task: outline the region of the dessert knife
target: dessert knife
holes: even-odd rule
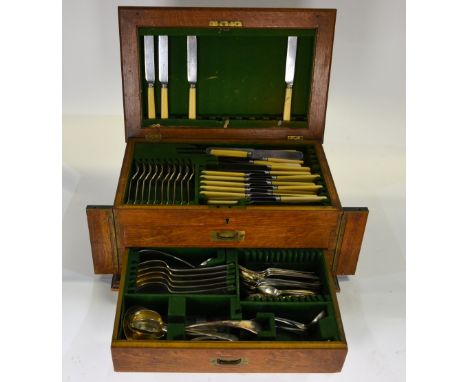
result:
[[[147,83],[148,88],[147,89],[148,113],[148,118],[152,119],[156,118],[155,99],[154,94],[155,72],[154,47],[154,36],[149,36],[144,36],[144,53],[145,75],[145,79]]]
[[[166,35],[164,36],[158,36],[158,52],[159,74],[159,81],[161,85],[161,119],[168,119],[168,36]]]
[[[211,155],[218,156],[223,156],[239,158],[262,159],[269,158],[266,160],[273,161],[276,159],[286,162],[295,163],[303,163],[303,153],[299,151],[291,150],[269,150],[251,149],[229,148],[221,148],[211,147],[206,149],[206,152]]]
[[[310,195],[301,195],[287,196],[269,195],[261,196],[244,193],[212,192],[214,191],[202,191],[199,193],[209,199],[226,200],[240,200],[244,199],[261,202],[288,202],[292,203],[315,202],[326,200],[327,198],[326,196]]]
[[[197,36],[187,36],[187,71],[188,81],[190,85],[189,94],[189,112],[188,119],[196,119],[196,93],[197,71]]]
[[[295,70],[295,66],[297,46],[297,36],[289,36],[288,41],[286,61],[285,79],[286,85],[285,100],[284,104],[283,119],[285,121],[290,121],[291,117],[291,109],[292,91],[294,79]]]

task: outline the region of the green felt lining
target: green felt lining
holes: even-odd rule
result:
[[[161,28],[139,28],[140,41],[141,105],[143,118],[142,126],[158,123],[162,125],[211,127],[221,127],[226,119],[232,120],[230,127],[237,128],[249,127],[258,128],[275,126],[282,118],[285,88],[285,67],[288,36],[298,36],[298,41],[292,105],[292,121],[284,125],[290,127],[306,128],[310,93],[312,68],[315,49],[316,31],[312,29],[275,29]],[[147,119],[147,86],[144,76],[144,58],[143,35],[155,35],[155,45],[156,84],[155,85],[156,119]],[[188,110],[188,92],[186,35],[196,35],[198,52],[197,95],[197,121],[187,120]],[[157,35],[168,35],[169,47],[169,82],[168,86],[169,108],[169,120],[159,120],[161,102],[158,70]]]
[[[222,143],[200,144],[195,145],[180,143],[136,143],[135,145],[131,170],[132,175],[135,170],[135,162],[145,160],[160,164],[173,164],[177,165],[182,164],[186,164],[195,166],[195,175],[192,180],[190,187],[191,199],[190,204],[195,205],[206,204],[206,200],[195,190],[199,190],[201,171],[209,166],[211,167],[216,166],[218,162],[215,157],[206,154],[206,147],[232,147],[233,145]],[[310,204],[316,206],[327,206],[332,205],[317,155],[314,146],[302,145],[295,145],[294,149],[302,151],[304,155],[304,166],[311,167],[311,173],[317,173],[322,176],[313,182],[323,187],[316,194],[320,196],[327,196],[327,200],[316,203]],[[136,202],[133,194],[129,199],[128,191],[131,177],[130,175],[126,187],[126,191],[124,200],[130,204],[146,204],[149,190],[145,188],[144,198],[145,202],[141,202],[141,197],[137,198]],[[242,145],[236,144],[235,147],[248,147],[260,149],[288,149],[287,145],[268,145],[256,144]],[[176,196],[180,195],[180,190],[178,186],[176,189]],[[239,206],[244,206],[247,202],[241,200]],[[149,196],[152,201],[154,193]]]
[[[323,251],[316,249],[255,249],[159,248],[194,264],[198,264],[208,258],[213,258],[209,265],[218,265],[228,263],[235,263],[235,293],[223,295],[178,295],[163,293],[136,291],[134,287],[135,267],[142,257],[135,248],[129,250],[125,282],[122,286],[123,295],[118,338],[125,339],[123,332],[122,323],[126,310],[133,306],[141,306],[158,311],[167,325],[167,340],[185,340],[184,326],[196,322],[226,319],[234,320],[256,319],[262,327],[262,331],[257,335],[231,329],[225,330],[238,334],[242,341],[258,340],[263,341],[337,341],[341,340],[339,332],[329,284],[326,275],[326,266]],[[239,286],[239,275],[237,263],[254,270],[261,270],[272,266],[317,272],[323,284],[321,294],[312,299],[285,299],[266,298],[253,301],[245,299],[241,294]],[[276,328],[274,318],[279,317],[287,318],[306,323],[310,322],[323,309],[328,314],[307,335],[302,336]]]

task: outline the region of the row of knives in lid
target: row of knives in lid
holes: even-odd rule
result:
[[[156,75],[154,45],[154,36],[148,35],[144,37],[144,52],[145,78],[147,85],[148,113],[147,117],[150,119],[156,118],[156,107],[155,102],[154,87],[156,80]],[[161,85],[161,119],[167,119],[169,115],[168,94],[169,73],[168,52],[168,36],[158,36],[158,45],[159,81]],[[187,78],[189,85],[189,102],[188,119],[196,119],[196,94],[197,72],[197,36],[187,36]],[[297,36],[289,36],[288,39],[286,59],[285,78],[286,87],[284,103],[283,116],[283,121],[290,121],[291,117],[291,112],[292,92],[294,79],[297,45]]]
[[[148,35],[144,37],[144,52],[145,78],[147,85],[148,115],[146,116],[150,119],[156,118],[156,107],[155,102],[154,87],[156,80],[155,55],[154,48],[154,36]],[[168,52],[168,36],[158,36],[158,62],[159,66],[158,71],[161,88],[161,119],[167,119],[169,115],[168,94],[169,73]],[[196,93],[197,71],[197,36],[187,36],[187,74],[189,86],[189,110],[188,119],[196,119]]]

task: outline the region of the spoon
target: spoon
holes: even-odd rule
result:
[[[321,310],[316,316],[310,323],[306,324],[289,319],[279,317],[275,317],[275,321],[277,328],[301,334],[301,333],[305,333],[311,330],[314,326],[318,324],[318,321],[326,316],[325,310]],[[284,325],[278,325],[278,323],[282,324]]]
[[[261,284],[257,286],[257,289],[263,294],[269,296],[279,297],[280,296],[313,296],[317,294],[313,291],[309,290],[293,289],[280,289],[273,287],[275,286]]]
[[[159,313],[140,307],[136,306],[136,307],[129,308],[125,314],[123,322],[123,329],[126,339],[159,339],[163,337],[166,333],[166,328]],[[150,320],[156,325],[160,325],[160,332],[151,332],[144,330],[143,325],[141,325],[140,329],[132,327],[134,323],[139,321],[148,324]]]

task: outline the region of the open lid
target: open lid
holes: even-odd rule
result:
[[[169,140],[197,141],[258,141],[292,139],[311,139],[323,141],[336,10],[326,9],[177,8],[119,7],[119,17],[124,108],[126,138],[141,137]],[[289,121],[286,112],[288,99],[292,92]],[[190,108],[196,112],[196,119],[190,118]],[[164,117],[164,110],[168,110],[168,115]],[[189,92],[193,98],[189,102]]]

